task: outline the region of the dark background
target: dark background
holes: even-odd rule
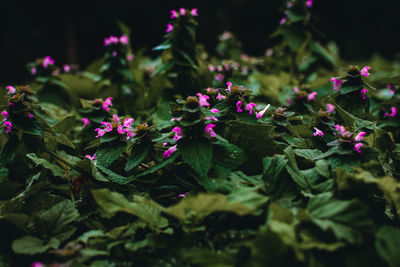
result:
[[[192,8],[197,7],[199,11],[197,38],[198,42],[203,43],[209,52],[214,52],[217,36],[225,30],[230,30],[242,41],[245,52],[251,55],[260,55],[273,45],[268,37],[275,30],[282,15],[278,10],[283,6],[283,0],[138,0],[124,1],[120,0],[78,1],[34,1],[0,0],[0,83],[16,83],[25,81],[30,78],[24,64],[39,57],[50,55],[55,58],[57,65],[74,62],[83,67],[103,55],[103,38],[112,34],[120,35],[115,20],[117,19],[128,25],[132,30],[131,42],[135,50],[146,47],[149,56],[157,56],[150,49],[161,42],[169,16],[169,10],[181,7]],[[321,41],[333,40],[338,44],[343,58],[350,60],[368,59],[376,52],[388,59],[394,59],[400,49],[399,22],[400,1],[392,0],[334,0],[314,0],[313,12],[318,19],[318,27],[325,35]]]

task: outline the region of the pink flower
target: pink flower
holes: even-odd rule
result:
[[[213,129],[215,126],[215,124],[209,123],[211,124],[207,124],[205,128],[205,133],[210,134],[210,138],[211,136],[212,138],[216,136],[216,134],[213,130]]]
[[[253,107],[257,106],[256,105],[255,103],[250,103],[245,106],[245,110],[248,110],[249,112],[249,114],[253,114]]]
[[[11,107],[15,106],[14,105],[14,103],[10,102],[9,105]]]
[[[313,92],[309,94],[308,97],[308,101],[310,101],[314,100],[317,94],[317,92]]]
[[[224,80],[224,76],[221,74],[219,74],[215,76],[214,79],[219,82],[222,82]]]
[[[3,117],[4,115],[4,120],[7,120],[8,116],[8,113],[5,109],[1,114]]]
[[[312,128],[316,131],[312,134],[315,136],[319,136],[323,137],[324,135],[324,133],[322,131],[315,127]]]
[[[64,63],[63,68],[64,72],[70,72],[71,68],[69,65],[65,64]]]
[[[134,55],[130,54],[132,55],[128,55],[127,58],[128,61],[132,61],[134,59]]]
[[[222,66],[218,65],[217,67],[217,71],[220,72],[224,71],[223,70]]]
[[[173,26],[172,24],[167,24],[166,34],[167,33],[168,33],[172,31],[174,27]]]
[[[262,111],[258,112],[256,112],[256,118],[259,120],[264,114],[268,109],[270,106],[270,104],[268,104]]]
[[[368,71],[372,68],[370,66],[366,66],[361,70],[360,74],[363,76],[368,77],[370,75]]]
[[[279,24],[282,25],[286,22],[286,17],[284,17],[280,20]]]
[[[395,117],[397,113],[397,108],[395,107],[391,107],[391,112],[390,114],[386,112],[385,111],[384,117],[390,116],[391,117]]]
[[[227,97],[222,95],[223,94],[218,93],[217,97],[215,98],[219,100],[220,99],[224,99]]]
[[[104,129],[104,132],[111,132],[113,128],[111,123],[107,122],[103,122],[105,121],[101,122],[101,125],[106,126]]]
[[[171,130],[174,132],[175,132],[175,136],[172,138],[176,141],[177,141],[183,137],[183,133],[181,128],[179,127],[175,127]]]
[[[112,52],[113,57],[116,57],[117,55],[117,51],[113,51],[113,54]]]
[[[313,3],[313,0],[307,0],[306,2],[306,6],[309,8],[311,8]]]
[[[176,10],[171,10],[170,12],[171,14],[170,19],[173,19],[178,17],[178,14]]]
[[[98,132],[96,138],[103,136],[104,136],[105,132],[105,131],[99,128],[97,128],[94,130]]]
[[[4,121],[4,124],[3,124],[6,129],[5,133],[7,133],[11,132],[12,126],[13,126],[11,122],[7,121]]]
[[[128,36],[126,35],[122,35],[119,40],[123,45],[127,45],[129,40]]]
[[[366,88],[362,89],[360,93],[361,93],[362,97],[362,99],[366,99],[366,94],[368,91],[368,89],[364,89]]]
[[[183,119],[181,118],[172,118],[170,119],[171,123],[173,121],[179,121]]]
[[[207,120],[211,120],[218,121],[218,120],[215,116],[212,116],[204,118]]]
[[[14,94],[16,91],[15,87],[11,86],[6,86],[6,90],[8,90],[8,94]]]
[[[82,118],[82,120],[81,120],[83,123],[83,127],[84,127],[90,124],[90,120],[87,118]]]
[[[219,110],[215,108],[214,108],[210,110],[210,112],[215,113],[219,113]]]
[[[192,16],[198,16],[198,10],[199,9],[196,8],[192,9],[190,13],[191,13]]]
[[[163,144],[164,147],[168,145],[167,141],[166,143],[165,141]]]
[[[163,155],[164,155],[165,158],[169,158],[171,155],[177,151],[177,145],[175,145],[171,147],[166,150]]]
[[[364,136],[366,135],[366,132],[361,132],[355,136],[354,140],[357,141],[362,141]]]
[[[228,88],[226,90],[230,92],[231,92],[232,83],[231,82],[227,82],[227,84]]]
[[[48,65],[54,65],[55,62],[54,59],[53,60],[50,56],[46,56],[43,61],[42,64],[44,68],[47,68]]]
[[[126,133],[127,137],[126,136],[126,140],[129,140],[130,138],[135,136],[136,134],[135,132],[128,129],[126,129],[125,128],[124,133]]]
[[[331,104],[328,103],[326,106],[327,106],[327,111],[330,115],[333,111],[334,113],[335,107],[335,106]]]
[[[180,10],[180,15],[185,16],[186,12],[187,11],[183,8],[180,8],[179,12]]]
[[[40,262],[33,262],[31,265],[31,267],[43,267],[44,265]]]
[[[96,152],[93,156],[87,155],[85,155],[85,158],[87,158],[92,161],[95,159],[96,155]]]
[[[213,65],[209,64],[208,67],[210,71],[210,72],[214,72],[215,71],[215,67]]]
[[[273,52],[274,51],[270,48],[266,50],[265,55],[268,56],[272,56]]]
[[[121,135],[125,134],[125,132],[123,128],[123,125],[119,125],[117,128],[117,130],[118,134],[122,134]]]
[[[335,125],[334,126],[336,130],[337,131],[341,134],[343,135],[346,131],[344,126],[341,126],[337,124]]]
[[[365,145],[362,143],[358,143],[354,145],[354,150],[357,151],[360,155],[362,153],[361,148],[361,147]]]
[[[112,119],[113,123],[118,124],[119,124],[120,120],[118,116],[119,115],[114,114],[113,115]]]
[[[243,112],[242,108],[241,110],[242,101],[238,100],[240,101],[237,101],[236,105],[237,111],[238,112]]]
[[[134,121],[134,118],[126,118],[123,123],[123,126],[126,127],[131,127],[131,125]]]
[[[228,63],[223,66],[225,66],[225,70],[228,71],[229,71],[230,67]]]
[[[185,196],[189,193],[187,192],[180,194],[177,196],[182,197],[187,197]]]
[[[209,100],[209,96],[207,95],[203,95],[200,93],[195,94],[197,95],[199,99],[199,103],[200,107],[206,106],[210,106],[210,105],[207,100]]]
[[[296,87],[294,87],[293,90],[296,94],[297,93],[299,92],[299,89]]]
[[[111,102],[113,98],[112,97],[108,97],[104,102],[102,106],[103,110],[107,111],[111,111],[110,110],[109,106],[112,106],[112,102]]]
[[[345,82],[344,81],[340,79],[334,78],[332,78],[329,80],[333,82],[334,89],[333,87],[334,90],[339,90],[341,85]]]
[[[36,67],[32,67],[31,70],[31,74],[34,75],[38,72],[37,71]]]

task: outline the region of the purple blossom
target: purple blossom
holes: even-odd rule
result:
[[[171,155],[177,151],[177,145],[175,145],[171,147],[166,150],[163,155],[165,158],[169,158]]]
[[[31,267],[43,267],[44,265],[40,262],[33,262],[31,265]]]
[[[196,8],[192,9],[190,13],[191,13],[192,16],[198,16],[198,10],[199,9]]]
[[[362,97],[362,99],[366,99],[366,94],[368,91],[368,89],[364,89],[366,88],[362,89],[360,93],[361,93]]]
[[[44,68],[47,68],[49,64],[50,65],[54,65],[55,62],[56,61],[49,56],[46,56],[43,61],[42,64]]]
[[[256,118],[259,120],[264,114],[268,109],[270,106],[270,104],[268,104],[262,111],[258,112],[256,112]]]
[[[209,64],[208,67],[210,71],[210,72],[214,72],[215,71],[215,67],[211,64]]]
[[[131,125],[134,121],[134,118],[126,118],[123,123],[123,126],[126,127],[131,127]]]
[[[217,119],[215,116],[212,116],[204,118],[207,120],[211,120],[218,121],[218,117]]]
[[[238,100],[240,101],[237,101],[236,105],[237,111],[238,112],[243,112],[242,108],[241,110],[242,101]]]
[[[134,59],[134,55],[132,54],[131,54],[127,56],[127,60],[130,61],[132,61]]]
[[[306,2],[306,6],[309,8],[311,8],[313,4],[313,0],[307,0]]]
[[[220,100],[218,99],[224,99],[227,97],[221,94],[219,92],[216,98],[216,99]]]
[[[36,67],[32,67],[31,69],[31,73],[32,75],[36,75],[37,71]]]
[[[371,74],[368,72],[371,68],[370,66],[366,66],[361,70],[360,74],[363,76],[367,77]]]
[[[281,18],[281,19],[279,23],[281,25],[283,25],[286,21],[286,17],[285,17]]]
[[[187,192],[183,193],[178,195],[178,196],[184,198],[182,197],[187,197],[185,196],[189,193]]]
[[[322,131],[315,127],[312,128],[316,131],[312,134],[315,136],[319,136],[323,137],[324,135],[323,131]]]
[[[314,100],[317,94],[317,92],[313,92],[309,94],[308,97],[308,101],[310,101]]]
[[[180,140],[183,136],[183,133],[181,128],[179,127],[175,127],[171,130],[174,132],[175,132],[175,136],[172,138],[176,141]]]
[[[6,90],[8,90],[8,94],[14,94],[16,91],[15,87],[11,86],[6,86]]]
[[[166,33],[167,33],[171,32],[174,28],[172,24],[167,24],[167,26]]]
[[[335,125],[334,126],[337,132],[338,131],[341,135],[345,134],[346,131],[344,126],[342,126],[337,124]]]
[[[209,96],[207,95],[203,95],[200,93],[195,94],[198,96],[199,102],[200,107],[206,106],[210,106],[210,105],[207,100],[209,100]]]
[[[3,121],[7,120],[8,118],[8,113],[5,109],[1,114],[3,117],[4,115],[4,120]]]
[[[253,107],[256,107],[256,104],[254,103],[250,103],[245,106],[245,110],[248,110],[249,112],[249,114],[253,114]]]
[[[334,78],[332,78],[329,80],[333,82],[334,89],[333,87],[334,90],[339,90],[341,85],[345,82],[344,81],[340,79]]]
[[[358,152],[357,153],[361,154],[362,153],[361,148],[361,147],[365,145],[362,143],[356,143],[354,146],[354,150]]]
[[[181,8],[179,9],[180,13],[181,16],[185,16],[186,12],[185,8]]]
[[[65,64],[64,63],[63,68],[64,72],[70,72],[71,71],[71,67],[69,65]]]
[[[219,113],[219,110],[215,108],[214,108],[210,110],[210,112],[215,113]]]
[[[391,107],[391,112],[390,114],[386,112],[385,111],[384,117],[388,117],[387,116],[391,117],[395,117],[397,113],[397,108],[395,107]]]
[[[129,39],[127,35],[122,35],[119,40],[121,43],[121,44],[126,45],[128,44]]]
[[[215,126],[215,124],[211,123],[209,124],[207,124],[205,128],[205,133],[210,134],[210,138],[211,136],[212,138],[216,136],[216,134],[213,130],[213,129]]]
[[[231,92],[232,84],[232,82],[227,82],[227,84],[228,88],[226,90],[230,92]]]
[[[123,125],[119,125],[117,128],[117,130],[118,134],[122,134],[121,135],[125,134],[125,130],[123,129]]]
[[[223,67],[219,65],[217,67],[217,71],[220,72],[224,71],[223,70]]]
[[[326,106],[327,106],[327,110],[328,114],[332,114],[330,113],[334,112],[335,108],[335,106],[331,104],[328,103]]]
[[[82,120],[81,120],[83,123],[83,127],[84,127],[90,124],[90,120],[87,118],[82,118]]]
[[[102,106],[103,110],[104,110],[108,112],[110,111],[109,105],[110,106],[112,106],[112,99],[113,99],[112,97],[108,97],[104,102]]]
[[[362,141],[364,136],[366,135],[366,132],[361,132],[357,134],[354,139],[356,141]]]
[[[179,121],[183,118],[171,118],[170,120],[171,122],[175,121]]]
[[[224,80],[224,76],[221,74],[219,74],[215,76],[214,79],[219,82],[222,82]]]
[[[12,126],[13,126],[11,122],[7,121],[4,121],[4,124],[3,124],[5,128],[6,128],[5,133],[7,133],[11,132]]]
[[[104,136],[105,132],[105,131],[99,128],[96,128],[95,131],[97,131],[97,135],[96,138]]]
[[[85,158],[87,158],[92,161],[95,159],[96,155],[96,152],[93,156],[87,155],[85,155]]]
[[[174,19],[178,17],[178,12],[175,10],[171,10],[170,12],[171,14],[170,19]]]

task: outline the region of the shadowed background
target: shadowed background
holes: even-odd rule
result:
[[[56,60],[56,64],[78,63],[82,68],[103,55],[103,38],[113,34],[119,36],[120,32],[115,22],[118,19],[130,27],[132,31],[131,42],[134,49],[147,48],[147,54],[156,57],[157,53],[150,49],[161,42],[171,9],[182,7],[199,9],[197,41],[203,44],[209,52],[214,53],[217,40],[217,36],[225,30],[233,32],[242,43],[245,52],[252,55],[260,55],[273,45],[268,36],[275,30],[282,15],[278,10],[283,7],[283,0],[215,0],[211,1],[189,0],[145,0],[124,1],[120,0],[104,1],[28,1],[0,0],[0,84],[24,82],[30,78],[24,64],[39,57],[50,55]],[[388,59],[395,59],[400,47],[400,36],[398,32],[400,21],[397,13],[400,7],[400,1],[390,0],[373,1],[355,0],[351,1],[341,0],[334,1],[314,0],[313,12],[318,20],[317,26],[325,36],[321,36],[322,41],[332,40],[338,44],[343,58],[351,60],[368,59],[376,52]]]

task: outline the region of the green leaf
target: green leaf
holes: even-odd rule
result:
[[[301,189],[306,191],[307,192],[311,192],[311,186],[308,181],[306,176],[301,172],[297,165],[297,164],[293,150],[291,147],[287,147],[284,151],[285,154],[288,161],[288,162],[285,167],[288,172],[291,176],[293,180],[300,188]]]
[[[65,133],[69,131],[75,124],[75,115],[68,115],[57,123],[53,128],[54,131],[60,133]]]
[[[75,229],[68,226],[68,225],[76,220],[80,216],[75,206],[70,200],[66,199],[47,210],[40,215],[38,223],[38,228],[49,237],[57,237],[61,242],[67,238],[72,234]],[[64,233],[68,232],[68,234]]]
[[[144,160],[148,153],[151,145],[147,142],[143,142],[145,143],[138,144],[134,146],[130,155],[126,163],[125,167],[125,171],[128,172],[132,169],[136,167],[138,165]]]
[[[234,169],[246,162],[247,158],[246,155],[243,150],[238,147],[235,145],[231,144],[226,141],[225,142],[221,141],[217,141],[219,142],[214,143],[213,158],[212,160],[213,164],[219,165],[225,168],[230,169]]]
[[[64,177],[65,175],[65,171],[62,170],[59,166],[52,163],[51,163],[45,159],[39,158],[33,153],[30,153],[26,155],[26,156],[33,161],[36,165],[36,166],[40,165],[45,168],[51,171],[54,176]]]
[[[320,150],[316,149],[293,149],[294,153],[298,156],[300,156],[307,159],[312,161],[315,157],[316,158],[322,154],[322,152]]]
[[[202,177],[206,177],[209,170],[211,166],[211,162],[213,149],[210,140],[203,138],[201,139],[195,139],[191,140],[185,139],[181,139],[178,143],[178,150],[179,150],[183,160],[194,170]]]
[[[400,255],[399,251],[400,245],[400,230],[396,228],[389,226],[382,226],[379,230],[375,235],[376,238],[375,242],[375,246],[379,254],[387,263],[390,267],[394,267],[399,266],[400,260]]]
[[[201,221],[202,219],[215,212],[229,212],[234,213],[240,215],[244,215],[249,214],[254,210],[243,204],[239,203],[229,203],[227,198],[225,195],[214,193],[200,193],[196,196],[192,197],[186,197],[177,204],[172,206],[165,210],[165,213],[169,214],[177,218],[182,222],[187,223],[193,223],[195,224]]]
[[[106,168],[110,166],[114,161],[118,159],[121,154],[125,151],[126,147],[125,143],[119,142],[109,142],[107,143],[103,143],[96,151],[96,160],[97,164],[102,166]]]
[[[289,47],[292,52],[295,52],[303,45],[306,40],[306,36],[303,35],[301,31],[298,30],[293,27],[289,28],[290,27],[284,27],[282,30],[282,34]]]
[[[126,184],[134,180],[135,178],[134,176],[128,177],[123,176],[114,172],[111,170],[100,165],[95,166],[103,173],[106,174],[106,178],[108,181],[122,185]]]
[[[145,171],[136,176],[136,178],[143,177],[141,176],[146,176],[146,175],[154,173],[163,168],[169,164],[174,162],[179,155],[179,151],[178,151],[173,154],[173,155],[168,158],[164,160],[160,163]]]
[[[45,252],[50,248],[52,248],[57,249],[61,242],[54,238],[50,239],[50,241],[46,244],[43,240],[33,237],[29,236],[25,236],[16,240],[12,243],[12,248],[14,252],[21,254],[27,254],[32,255]]]
[[[363,236],[362,233],[370,230],[373,226],[373,222],[366,206],[365,206],[359,201],[355,199],[349,200],[339,200],[335,199],[329,194],[325,193],[310,199],[308,204],[307,209],[312,221],[322,229],[325,230],[330,230],[334,233],[338,240],[344,240],[352,244],[361,244],[363,240]]]
[[[98,205],[100,206],[103,216],[109,218],[113,216],[118,212],[123,212],[134,215],[153,228],[164,228],[168,226],[168,220],[160,214],[165,209],[150,199],[138,196],[134,196],[134,202],[129,201],[121,194],[116,192],[112,192],[108,189],[99,189],[97,190],[92,190],[93,197]]]

